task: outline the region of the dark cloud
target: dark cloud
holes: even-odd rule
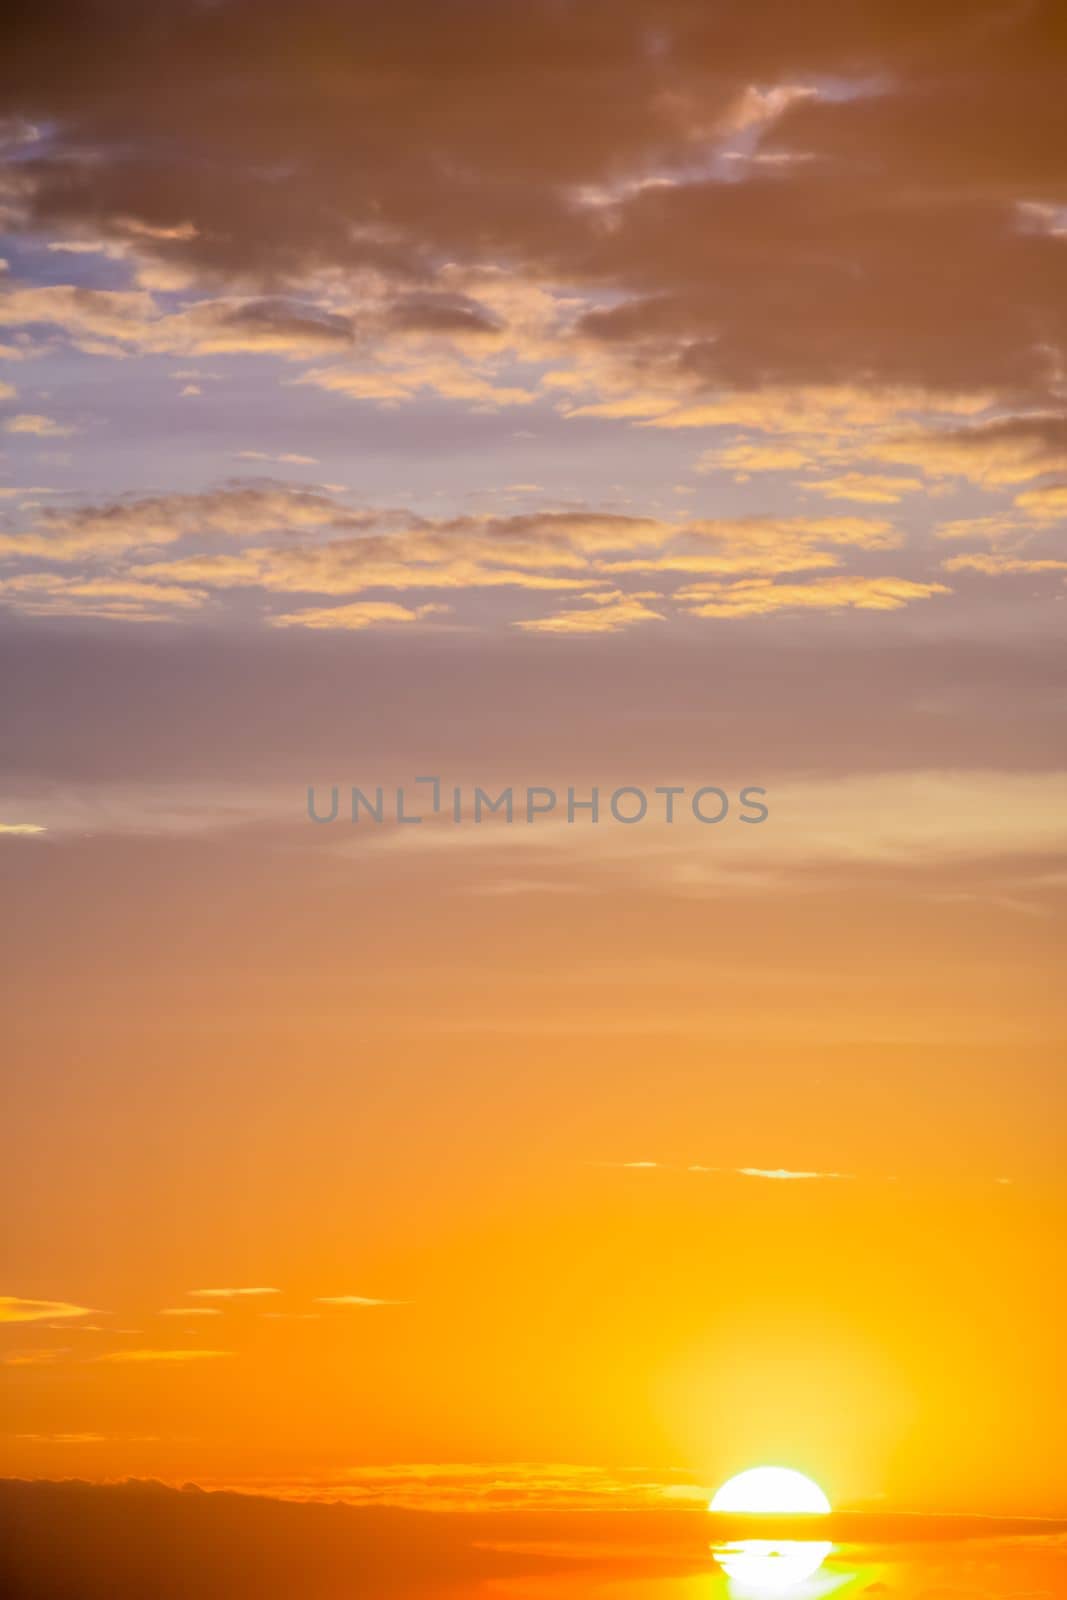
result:
[[[423,293],[401,297],[391,308],[389,319],[391,326],[401,331],[479,336],[499,331],[500,321],[473,299],[463,295]]]
[[[344,348],[353,342],[352,322],[346,317],[324,313],[313,307],[308,308],[284,299],[261,299],[239,304],[218,318],[218,331],[224,333],[228,331],[245,336],[251,349],[260,341],[268,345],[291,343],[311,348],[320,345],[327,348]]]
[[[1018,484],[1053,473],[1067,471],[1067,417],[1053,413],[1035,412],[950,428],[935,428],[900,433],[871,448],[872,452],[894,462],[912,463],[933,475],[959,475],[991,487]],[[1050,491],[1040,489],[1031,497],[1035,500]]]
[[[318,268],[375,268],[405,290],[391,317],[396,328],[474,335],[493,326],[478,307],[421,295],[439,263],[498,264],[593,291],[609,288],[631,304],[587,318],[584,330],[638,355],[648,341],[682,379],[704,385],[855,381],[1047,395],[1064,338],[1063,240],[1037,209],[1064,199],[1063,9],[1047,3],[792,5],[626,0],[610,9],[590,3],[406,0],[393,7],[332,2],[141,6],[114,2],[23,6],[0,72],[0,111],[38,125],[44,137],[15,147],[17,204],[30,228],[100,230],[154,255],[217,279],[236,277],[279,289]],[[321,337],[344,339],[345,330],[327,323]]]

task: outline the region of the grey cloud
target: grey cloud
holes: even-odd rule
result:
[[[1061,242],[1052,230],[1019,226],[1020,207],[1062,198],[1058,7],[1050,0],[1013,8],[988,0],[963,8],[779,3],[706,7],[689,0],[625,0],[613,8],[467,0],[454,17],[429,0],[404,0],[392,8],[314,0],[296,10],[275,0],[169,6],[166,17],[125,2],[87,11],[72,0],[48,0],[20,11],[0,73],[0,105],[22,126],[49,130],[16,146],[12,204],[28,231],[95,233],[195,278],[202,294],[239,283],[269,298],[259,310],[236,313],[236,334],[345,343],[344,317],[287,309],[290,296],[317,276],[371,273],[398,292],[393,325],[475,339],[488,331],[477,308],[424,300],[442,263],[494,264],[625,303],[585,318],[579,336],[612,339],[641,369],[650,362],[699,388],[808,382],[909,383],[940,389],[991,387],[1003,395],[1048,396],[1065,334]],[[730,144],[747,127],[748,155]]]

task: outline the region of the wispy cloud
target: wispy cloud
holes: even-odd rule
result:
[[[319,464],[316,457],[295,452],[284,452],[275,454],[255,449],[247,449],[236,452],[237,459],[252,461],[299,465],[314,465]]]
[[[623,1162],[597,1162],[596,1166],[617,1170],[654,1170],[681,1173],[735,1176],[776,1181],[842,1181],[855,1179],[856,1175],[851,1173],[810,1169],[766,1168],[751,1166],[716,1166],[701,1164],[691,1164],[683,1165],[646,1160]]]
[[[188,1295],[201,1298],[229,1300],[250,1297],[260,1297],[280,1294],[282,1290],[272,1287],[250,1286],[239,1287],[199,1288],[186,1291]]]
[[[346,1295],[315,1297],[314,1304],[336,1307],[368,1308],[411,1305],[411,1301],[344,1294]]]
[[[818,579],[807,583],[780,583],[765,579],[732,583],[717,582],[693,587],[681,592],[678,598],[685,603],[691,615],[698,618],[764,616],[783,611],[829,611],[851,609],[870,611],[894,611],[912,602],[950,593],[946,585],[890,576],[871,577],[843,575]]]
[[[91,1432],[55,1432],[53,1433],[24,1433],[16,1435],[18,1439],[29,1442],[66,1445],[77,1445],[101,1443],[106,1441],[107,1435]]]
[[[94,1358],[97,1363],[121,1365],[154,1364],[176,1364],[193,1363],[230,1357],[234,1353],[229,1351],[197,1349],[162,1349],[146,1348],[111,1352]]]
[[[899,502],[906,493],[919,491],[923,486],[919,478],[849,472],[838,476],[806,481],[804,487],[817,492],[829,499],[874,504],[890,504]]]
[[[96,1323],[86,1323],[79,1320],[67,1322],[48,1322],[43,1326],[52,1331],[61,1331],[69,1334],[102,1333],[108,1333],[112,1335],[139,1333],[141,1330],[110,1327]]]
[[[639,623],[665,620],[661,613],[651,608],[634,596],[601,606],[593,605],[583,608],[566,610],[543,617],[520,620],[516,625],[524,631],[534,633],[579,634],[594,635],[618,632]]]
[[[7,433],[46,437],[65,437],[76,431],[73,427],[63,425],[44,415],[29,413],[20,413],[6,420],[2,426]]]
[[[54,1319],[75,1318],[97,1314],[91,1309],[65,1302],[46,1300],[37,1300],[11,1296],[0,1296],[0,1324],[11,1323],[46,1322]]]
[[[33,572],[0,579],[0,599],[10,603],[26,614],[77,615],[129,621],[163,620],[182,611],[198,609],[207,596],[192,588],[141,580],[135,576],[74,577],[53,573]]]
[[[971,571],[989,576],[1030,576],[1048,574],[1067,574],[1067,559],[1052,557],[1021,558],[995,553],[980,553],[960,554],[943,562],[944,569],[951,572]]]
[[[170,1317],[189,1318],[217,1317],[223,1315],[217,1307],[167,1307],[160,1310],[157,1315]]]
[[[292,1500],[325,1499],[353,1505],[379,1504],[434,1511],[523,1510],[565,1508],[569,1515],[578,1509],[659,1507],[671,1502],[706,1506],[713,1488],[695,1484],[683,1470],[666,1467],[653,1472],[646,1468],[612,1469],[558,1462],[425,1462],[349,1467],[325,1476],[294,1476],[253,1485],[280,1498]]]
[[[948,591],[942,583],[890,573],[874,576],[845,570],[855,558],[902,549],[904,535],[883,517],[848,513],[707,518],[625,514],[590,504],[570,509],[431,517],[415,509],[354,505],[325,487],[254,481],[203,492],[121,497],[106,503],[45,507],[19,527],[0,532],[0,555],[63,564],[60,569],[13,571],[0,584],[5,601],[23,611],[99,614],[142,621],[146,612],[195,612],[240,590],[258,593],[268,626],[347,630],[422,621],[436,609],[419,590],[475,595],[524,593],[543,610],[510,621],[527,633],[604,635],[680,615],[687,618],[751,616],[786,610],[892,610]],[[888,479],[874,478],[863,492],[885,496]],[[299,608],[273,609],[283,596],[300,597]],[[161,560],[161,546],[182,547]]]
[[[414,607],[405,606],[394,602],[366,601],[337,606],[318,607],[274,615],[269,620],[271,626],[278,628],[300,628],[357,631],[380,626],[419,622],[448,608],[432,603]]]
[[[847,1180],[853,1178],[854,1174],[831,1171],[776,1169],[765,1169],[754,1167],[742,1167],[734,1169],[725,1169],[741,1176],[779,1181],[808,1180],[830,1181],[837,1180]],[[704,1170],[693,1166],[692,1171]],[[720,1172],[724,1169],[708,1169]]]
[[[767,788],[770,817],[759,833],[759,853],[746,852],[746,840],[724,831],[712,853],[705,844],[709,832],[683,813],[672,824],[640,835],[638,829],[569,826],[558,813],[515,837],[506,828],[463,828],[440,824],[368,834],[360,846],[420,853],[441,850],[489,853],[518,846],[544,863],[571,864],[578,853],[601,864],[625,863],[671,893],[699,893],[714,887],[760,890],[791,880],[799,889],[814,882],[809,868],[852,873],[862,868],[905,867],[926,871],[972,861],[1007,862],[1013,858],[1059,856],[1067,849],[1067,772],[958,771],[936,770],[863,774],[835,779],[786,779]]]
[[[36,1367],[56,1364],[68,1354],[68,1350],[52,1349],[28,1349],[7,1352],[0,1359],[0,1365],[11,1367]]]

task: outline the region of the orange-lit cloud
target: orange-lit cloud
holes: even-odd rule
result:
[[[353,505],[322,488],[246,485],[204,494],[161,496],[109,505],[45,510],[24,533],[0,534],[0,557],[74,564],[77,570],[22,571],[0,577],[0,595],[24,612],[93,615],[140,621],[198,612],[216,595],[246,590],[264,599],[279,595],[354,597],[344,605],[307,604],[266,615],[275,628],[347,629],[423,621],[444,609],[425,600],[406,604],[377,597],[373,591],[445,590],[459,594],[511,590],[578,595],[585,603],[513,620],[528,633],[609,634],[668,615],[673,597],[687,616],[745,615],[783,609],[889,609],[947,590],[915,578],[846,576],[804,585],[767,585],[765,577],[844,568],[864,553],[899,551],[906,541],[886,518],[849,514],[664,519],[583,508],[431,518],[418,512]],[[650,579],[706,576],[735,576],[744,582],[659,593],[639,587]],[[151,545],[182,544],[171,560],[152,559]],[[258,543],[272,534],[283,542]]]
[[[169,1349],[145,1348],[113,1351],[94,1358],[96,1362],[113,1365],[169,1364],[178,1365],[217,1360],[231,1356],[234,1352],[202,1349]]]
[[[651,621],[664,621],[663,615],[638,599],[632,597],[607,604],[563,611],[538,618],[520,619],[516,625],[524,631],[534,633],[584,634],[593,635],[616,632],[634,625]]]
[[[906,494],[919,491],[922,487],[922,480],[912,477],[883,475],[864,473],[847,473],[835,477],[807,480],[805,486],[829,499],[881,504],[899,503]]]
[[[275,1295],[281,1293],[279,1289],[271,1287],[251,1287],[198,1288],[186,1291],[190,1296],[202,1298],[228,1300],[246,1298],[256,1298]]]
[[[62,1359],[69,1352],[53,1349],[40,1349],[36,1350],[18,1350],[6,1352],[0,1359],[0,1365],[19,1368],[24,1367],[35,1367],[53,1365]]]
[[[365,601],[336,606],[312,608],[294,612],[274,614],[269,620],[272,626],[280,628],[296,627],[318,629],[358,630],[385,625],[418,622],[447,608],[436,605],[426,605],[413,608],[391,602]]]
[[[52,1319],[73,1318],[94,1315],[91,1309],[59,1301],[25,1299],[13,1296],[0,1296],[0,1323],[46,1322]]]
[[[602,1166],[613,1166],[620,1170],[655,1170],[701,1174],[740,1176],[780,1182],[803,1181],[842,1181],[852,1179],[855,1174],[832,1171],[798,1170],[783,1168],[763,1168],[751,1166],[716,1166],[697,1164],[678,1166],[657,1161],[632,1161],[619,1163],[598,1163]]]
[[[692,615],[709,618],[766,615],[787,610],[835,610],[845,608],[879,611],[896,610],[914,601],[950,593],[945,584],[890,577],[867,578],[830,577],[803,584],[776,583],[761,579],[729,584],[705,584],[685,590],[679,596]]]
[[[972,571],[990,576],[1031,575],[1067,573],[1067,559],[1034,557],[1029,559],[997,553],[962,554],[948,559],[943,563],[945,570],[951,572]]]
[[[20,435],[28,435],[36,437],[64,437],[74,432],[73,427],[63,425],[44,415],[31,413],[21,413],[8,418],[1,425],[6,433]]]
[[[871,452],[886,461],[919,467],[935,476],[958,476],[986,486],[1001,487],[1029,481],[1046,474],[1067,470],[1067,419],[1056,413],[1035,413],[985,421],[962,427],[905,434],[883,441]]]
[[[323,1306],[343,1308],[368,1308],[409,1305],[411,1302],[403,1300],[376,1298],[350,1294],[316,1297],[315,1303]]]

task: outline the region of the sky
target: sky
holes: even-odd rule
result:
[[[0,940],[5,1026],[0,1475],[258,1487],[297,1498],[519,1504],[698,1495],[747,1465],[779,1459],[817,1478],[836,1507],[1062,1514],[1063,932],[1067,819],[1063,707],[1067,497],[1065,19],[1052,0],[880,4],[407,0],[389,6],[237,0],[59,4],[17,5],[0,62]],[[475,790],[515,805],[475,822]]]

